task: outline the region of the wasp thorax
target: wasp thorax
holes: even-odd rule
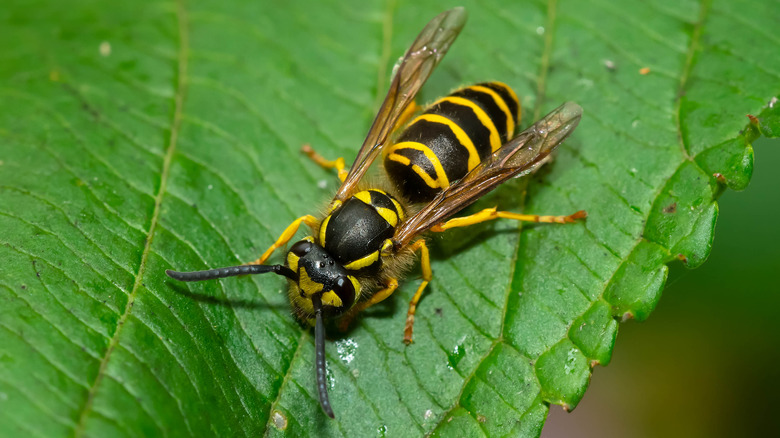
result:
[[[360,292],[360,284],[354,276],[349,275],[346,269],[339,263],[321,246],[313,242],[313,238],[308,237],[292,245],[287,255],[286,264],[297,276],[297,280],[291,280],[290,300],[295,312],[303,319],[309,319],[313,317],[314,311],[312,296],[319,295],[322,303],[322,309],[324,317],[333,317],[341,314],[353,306]]]

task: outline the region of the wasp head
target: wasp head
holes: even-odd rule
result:
[[[315,243],[313,237],[307,237],[291,246],[286,258],[286,266],[296,274],[296,278],[290,281],[291,285],[289,293],[290,302],[295,312],[301,320],[312,322],[316,311],[312,298],[317,295],[321,301],[323,317],[332,318],[340,315],[353,306],[360,295],[360,284],[356,278],[348,273],[344,267],[339,263],[321,246]]]

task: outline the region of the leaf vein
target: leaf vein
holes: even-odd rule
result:
[[[118,343],[122,327],[132,311],[133,304],[144,274],[153,239],[163,197],[165,193],[170,166],[176,147],[181,120],[182,109],[186,89],[187,65],[189,45],[187,24],[183,0],[178,0],[177,5],[177,16],[179,36],[179,50],[177,58],[177,77],[175,103],[167,149],[163,163],[158,192],[155,198],[155,206],[145,241],[141,260],[132,290],[129,295],[127,305],[118,322],[117,327],[102,360],[97,374],[89,390],[85,403],[80,412],[78,424],[74,435],[79,437],[84,435],[88,416],[93,407],[93,402],[102,379],[106,374],[107,367],[113,351]]]

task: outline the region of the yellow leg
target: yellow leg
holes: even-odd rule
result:
[[[391,295],[398,288],[398,280],[392,277],[385,286],[384,288],[374,294],[369,300],[359,303],[340,318],[338,328],[342,331],[346,331],[346,330],[355,316],[366,309],[384,300]]]
[[[343,157],[340,157],[335,160],[330,161],[326,159],[313,150],[310,145],[306,144],[302,146],[301,151],[305,154],[312,160],[324,168],[328,169],[337,168],[339,179],[343,182],[349,172],[345,169],[345,162]]]
[[[407,313],[407,317],[404,330],[404,343],[408,345],[412,342],[413,326],[417,305],[425,288],[432,279],[432,272],[430,264],[430,259],[429,252],[424,240],[418,240],[410,247],[414,251],[420,250],[422,274],[423,280],[409,304],[409,308]]]
[[[287,227],[276,241],[256,260],[248,264],[257,265],[264,263],[276,249],[283,246],[294,236],[302,221],[313,228],[317,226],[318,222],[315,216],[307,215],[299,218],[294,221]]]
[[[576,221],[587,217],[587,213],[583,210],[567,216],[547,216],[520,214],[501,211],[497,211],[497,207],[492,207],[481,211],[472,215],[464,217],[452,219],[442,224],[436,225],[430,229],[434,232],[442,232],[448,229],[467,226],[495,219],[501,218],[512,219],[522,221],[544,223],[572,223]]]

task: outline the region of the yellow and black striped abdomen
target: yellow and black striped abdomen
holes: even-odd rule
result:
[[[519,102],[514,92],[505,84],[498,82],[490,82],[475,85],[458,90],[432,104],[419,116],[412,120],[385,155],[384,165],[390,179],[411,202],[428,202],[440,191],[465,175],[512,137],[520,116]]]

